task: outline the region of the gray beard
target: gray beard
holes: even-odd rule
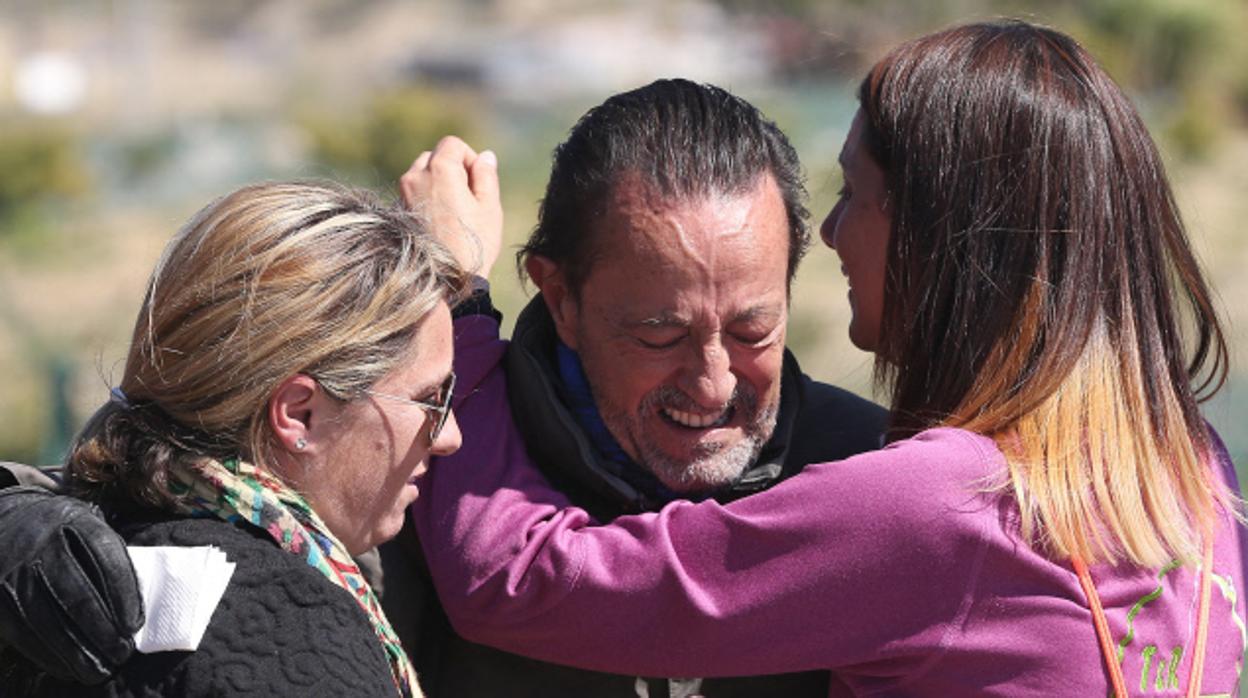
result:
[[[695,451],[693,461],[680,461],[673,459],[644,437],[637,425],[642,424],[642,415],[656,411],[662,405],[684,410],[689,408],[688,399],[672,388],[661,388],[643,399],[636,415],[624,416],[606,406],[600,406],[600,412],[609,429],[612,423],[627,425],[625,430],[638,452],[638,464],[657,478],[669,489],[682,493],[706,492],[723,488],[737,481],[744,472],[755,463],[763,447],[774,431],[779,407],[775,405],[759,410],[757,396],[747,389],[733,396],[733,408],[754,416],[746,424],[744,437],[733,445],[711,444],[699,446]]]
[[[691,463],[676,462],[648,444],[641,444],[641,465],[653,474],[671,490],[684,493],[699,492],[721,489],[737,481],[746,470],[755,463],[768,437],[758,434],[751,433],[728,448],[718,446],[706,449],[706,454],[700,453]],[[775,410],[770,410],[770,423],[767,430],[768,435],[774,427],[776,417]]]

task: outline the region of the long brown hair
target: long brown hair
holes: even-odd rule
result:
[[[1155,146],[1134,107],[1116,84],[1072,38],[1053,30],[1017,21],[960,26],[901,45],[873,67],[859,89],[868,147],[886,173],[892,219],[876,377],[891,389],[893,439],[945,423],[996,437],[1010,463],[1010,487],[1020,504],[1024,536],[1049,554],[1160,565],[1174,556],[1192,558],[1222,494],[1206,468],[1212,441],[1197,405],[1226,381],[1228,351],[1207,286],[1189,244]]]
[[[346,399],[357,396],[390,371],[407,352],[415,327],[438,302],[452,302],[463,290],[466,277],[416,217],[365,192],[327,183],[264,183],[241,188],[207,205],[169,242],[152,275],[136,324],[119,391],[92,417],[72,447],[67,465],[74,493],[119,507],[165,507],[172,503],[167,486],[167,468],[176,461],[242,456],[263,467],[272,465],[266,407],[278,383],[297,373],[311,374],[330,394]]]

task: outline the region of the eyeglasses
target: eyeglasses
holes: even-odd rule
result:
[[[364,390],[366,394],[376,397],[406,404],[419,406],[427,412],[432,424],[429,439],[431,444],[436,441],[449,417],[456,379],[456,375],[451,371],[441,385],[435,402],[427,402],[371,390]]]

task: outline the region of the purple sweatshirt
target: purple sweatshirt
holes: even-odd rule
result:
[[[844,461],[813,465],[771,489],[728,504],[675,502],[656,513],[623,517],[601,526],[551,487],[530,460],[510,415],[500,361],[505,347],[494,320],[476,315],[456,322],[456,369],[464,397],[455,409],[462,425],[490,425],[453,456],[437,459],[424,480],[413,512],[443,607],[461,636],[508,651],[589,669],[648,676],[748,675],[831,668],[842,681],[832,695],[961,696],[1104,696],[1109,686],[1087,601],[1069,565],[1050,561],[1029,548],[1017,534],[1017,507],[989,490],[1004,479],[1004,457],[988,437],[944,427]],[[1191,667],[1199,574],[1193,566],[1151,570],[1102,566],[1092,569],[1132,696],[1182,696]],[[1246,642],[1244,612],[1244,530],[1223,514],[1215,540],[1214,577],[1203,695],[1235,694]],[[1232,466],[1224,454],[1217,466],[1228,486],[1236,488]]]

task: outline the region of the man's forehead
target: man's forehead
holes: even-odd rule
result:
[[[596,251],[603,255],[633,254],[645,257],[658,253],[673,256],[706,257],[711,252],[748,252],[749,243],[762,240],[768,245],[780,244],[788,251],[788,217],[780,191],[772,175],[764,170],[749,186],[733,191],[714,189],[689,193],[665,192],[632,171],[620,176],[606,197],[594,233]]]
[[[725,186],[711,182],[692,182],[678,190],[668,190],[642,173],[635,170],[625,170],[614,176],[606,193],[603,215],[608,215],[612,209],[628,209],[640,207],[665,210],[691,208],[718,201],[759,196],[773,192],[778,201],[782,201],[779,186],[770,170],[761,168],[758,172],[741,177],[739,185]]]
[[[617,324],[627,328],[641,328],[686,327],[709,319],[696,302],[686,305],[675,302],[647,304],[643,302],[624,302],[614,307],[608,318]],[[787,304],[777,299],[745,298],[734,304],[726,305],[714,319],[716,324],[771,325],[786,318]]]
[[[604,211],[591,272],[581,287],[582,296],[592,297],[596,312],[620,326],[688,325],[705,322],[720,324],[781,320],[787,307],[787,289],[789,230],[783,201],[773,179],[768,175],[747,191],[690,197],[667,196],[635,180],[617,188]]]

